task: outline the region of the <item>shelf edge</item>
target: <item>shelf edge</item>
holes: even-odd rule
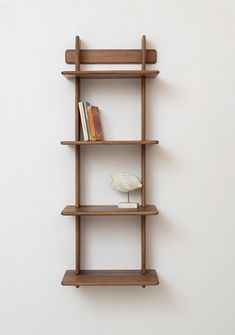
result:
[[[144,141],[138,140],[129,140],[131,141],[125,140],[116,140],[98,141],[76,141],[70,140],[68,141],[64,140],[59,143],[62,145],[150,145],[159,144],[159,141],[157,140],[148,140]]]
[[[78,276],[74,270],[66,270],[63,279],[61,283],[64,286],[118,286],[143,286],[141,287],[150,286],[155,286],[159,284],[159,282],[156,270],[152,269],[146,269],[146,273],[142,275],[141,270],[82,270]]]

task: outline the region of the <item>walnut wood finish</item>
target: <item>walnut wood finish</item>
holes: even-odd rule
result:
[[[155,205],[147,205],[144,207],[140,207],[137,209],[126,209],[118,208],[117,206],[109,205],[80,205],[80,207],[79,207],[71,205],[66,207],[62,210],[61,214],[67,216],[137,216],[144,215],[142,216],[149,215],[157,215],[158,211]]]
[[[144,275],[138,270],[81,270],[78,276],[74,270],[67,270],[62,281],[62,285],[73,286],[121,286],[125,285],[135,286],[158,285],[159,283],[156,271],[151,269],[147,269]]]
[[[80,266],[81,240],[81,227],[80,229],[81,223],[81,218],[76,216],[75,221],[75,260],[76,274],[79,274],[80,270]],[[76,207],[80,207],[80,146],[76,146],[75,161],[75,203]],[[75,139],[78,140],[80,139],[80,121],[78,103],[80,100],[80,79],[78,76],[75,80]],[[80,70],[80,40],[79,36],[76,36],[75,45],[75,56],[76,54],[75,61],[75,70],[78,71]]]
[[[83,64],[142,64],[142,55],[140,49],[128,49],[124,50],[116,49],[100,49],[102,50],[96,49],[95,50],[89,49],[80,49],[80,63]],[[157,57],[156,50],[152,49],[146,49],[146,63],[151,64],[156,63]],[[75,64],[76,55],[76,51],[70,49],[65,51],[65,60],[67,64]]]
[[[141,79],[141,140],[144,141],[146,140],[146,86],[145,79],[143,76]],[[141,177],[142,183],[141,196],[142,206],[145,206],[146,202],[146,158],[145,147],[143,144],[141,147]],[[145,62],[146,56],[145,58],[146,42],[146,37],[142,35],[142,71],[145,71],[146,65],[145,67]]]
[[[156,78],[160,71],[150,70],[146,70],[146,64],[151,64],[156,62],[156,51],[152,49],[146,49],[146,38],[142,35],[142,45],[141,49],[135,50],[92,50],[81,49],[79,36],[76,36],[75,50],[66,50],[66,62],[69,64],[75,64],[75,71],[64,71],[61,73],[69,78],[75,78],[75,141],[62,141],[61,144],[68,145],[75,145],[76,149],[75,168],[75,205],[65,207],[61,214],[64,215],[75,216],[76,224],[76,269],[66,271],[62,284],[79,287],[81,285],[140,285],[144,287],[147,285],[156,285],[159,283],[155,270],[150,270],[146,269],[146,215],[157,215],[159,210],[153,205],[146,205],[146,145],[151,144],[158,144],[157,140],[146,140],[146,78]],[[81,79],[98,78],[104,79],[136,78],[141,80],[141,140],[94,141],[80,141],[80,121],[78,103],[81,99],[80,92]],[[141,207],[137,209],[120,209],[116,206],[89,206],[81,205],[80,190],[80,150],[81,145],[141,145],[141,178],[143,186],[141,192]],[[80,263],[80,245],[81,241],[80,234],[81,216],[139,216],[141,219],[141,270],[81,270]],[[125,64],[141,64],[141,70],[129,70],[81,71],[80,64]]]
[[[146,137],[146,84],[145,79],[143,76],[141,79],[141,140],[144,141]],[[141,145],[141,176],[142,184],[141,195],[141,199],[142,207],[146,207],[146,149],[145,145]],[[141,215],[141,270],[142,274],[146,274],[146,217]],[[146,67],[146,38],[143,34],[142,39],[142,71],[145,71]]]
[[[104,71],[98,70],[100,71],[62,71],[61,73],[68,78],[75,78],[77,77],[85,79],[125,79],[140,78],[144,77],[149,78],[156,78],[159,73],[159,71],[151,70],[110,70]]]
[[[61,144],[64,145],[148,145],[157,144],[160,142],[156,140],[115,140],[111,140],[109,141],[61,141]]]

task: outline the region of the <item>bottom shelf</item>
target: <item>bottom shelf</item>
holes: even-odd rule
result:
[[[156,271],[151,269],[147,269],[145,274],[142,274],[140,270],[81,270],[79,275],[76,275],[75,270],[67,270],[62,281],[62,285],[71,286],[133,286],[137,286],[158,285],[159,283]]]

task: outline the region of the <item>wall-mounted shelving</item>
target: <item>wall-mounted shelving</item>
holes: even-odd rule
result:
[[[148,285],[156,285],[159,283],[156,271],[152,269],[147,269],[146,264],[146,217],[149,215],[157,215],[158,211],[155,205],[147,204],[146,199],[146,145],[158,144],[158,140],[150,140],[146,139],[146,78],[156,78],[160,71],[152,70],[146,70],[146,64],[154,64],[157,60],[156,50],[152,49],[146,49],[146,39],[144,35],[142,38],[142,49],[112,50],[108,49],[98,50],[80,49],[80,37],[76,36],[75,49],[66,50],[65,55],[66,63],[75,65],[75,71],[63,71],[62,74],[68,78],[75,78],[75,140],[61,141],[61,144],[75,146],[75,204],[66,206],[61,213],[62,215],[75,217],[76,239],[76,255],[75,270],[67,270],[62,281],[62,285],[74,286],[78,287],[81,286],[102,285],[106,286],[117,285],[132,285],[144,287]],[[138,140],[116,140],[94,141],[82,141],[80,137],[80,121],[78,103],[81,99],[80,90],[82,79],[127,79],[129,78],[141,80],[141,138]],[[142,185],[141,194],[141,206],[137,209],[121,209],[116,206],[105,205],[99,206],[81,205],[80,178],[81,167],[80,164],[80,147],[91,145],[140,145],[141,149],[141,181]],[[141,265],[139,270],[83,270],[80,265],[81,247],[81,232],[80,228],[83,216],[136,216],[140,217],[141,231]],[[141,70],[117,70],[95,71],[81,71],[80,64],[141,64]]]

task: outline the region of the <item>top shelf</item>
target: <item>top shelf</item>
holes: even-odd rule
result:
[[[75,78],[94,79],[112,79],[125,78],[129,79],[134,78],[155,78],[159,74],[159,70],[108,70],[104,71],[62,71],[62,75],[66,76],[68,78]]]

